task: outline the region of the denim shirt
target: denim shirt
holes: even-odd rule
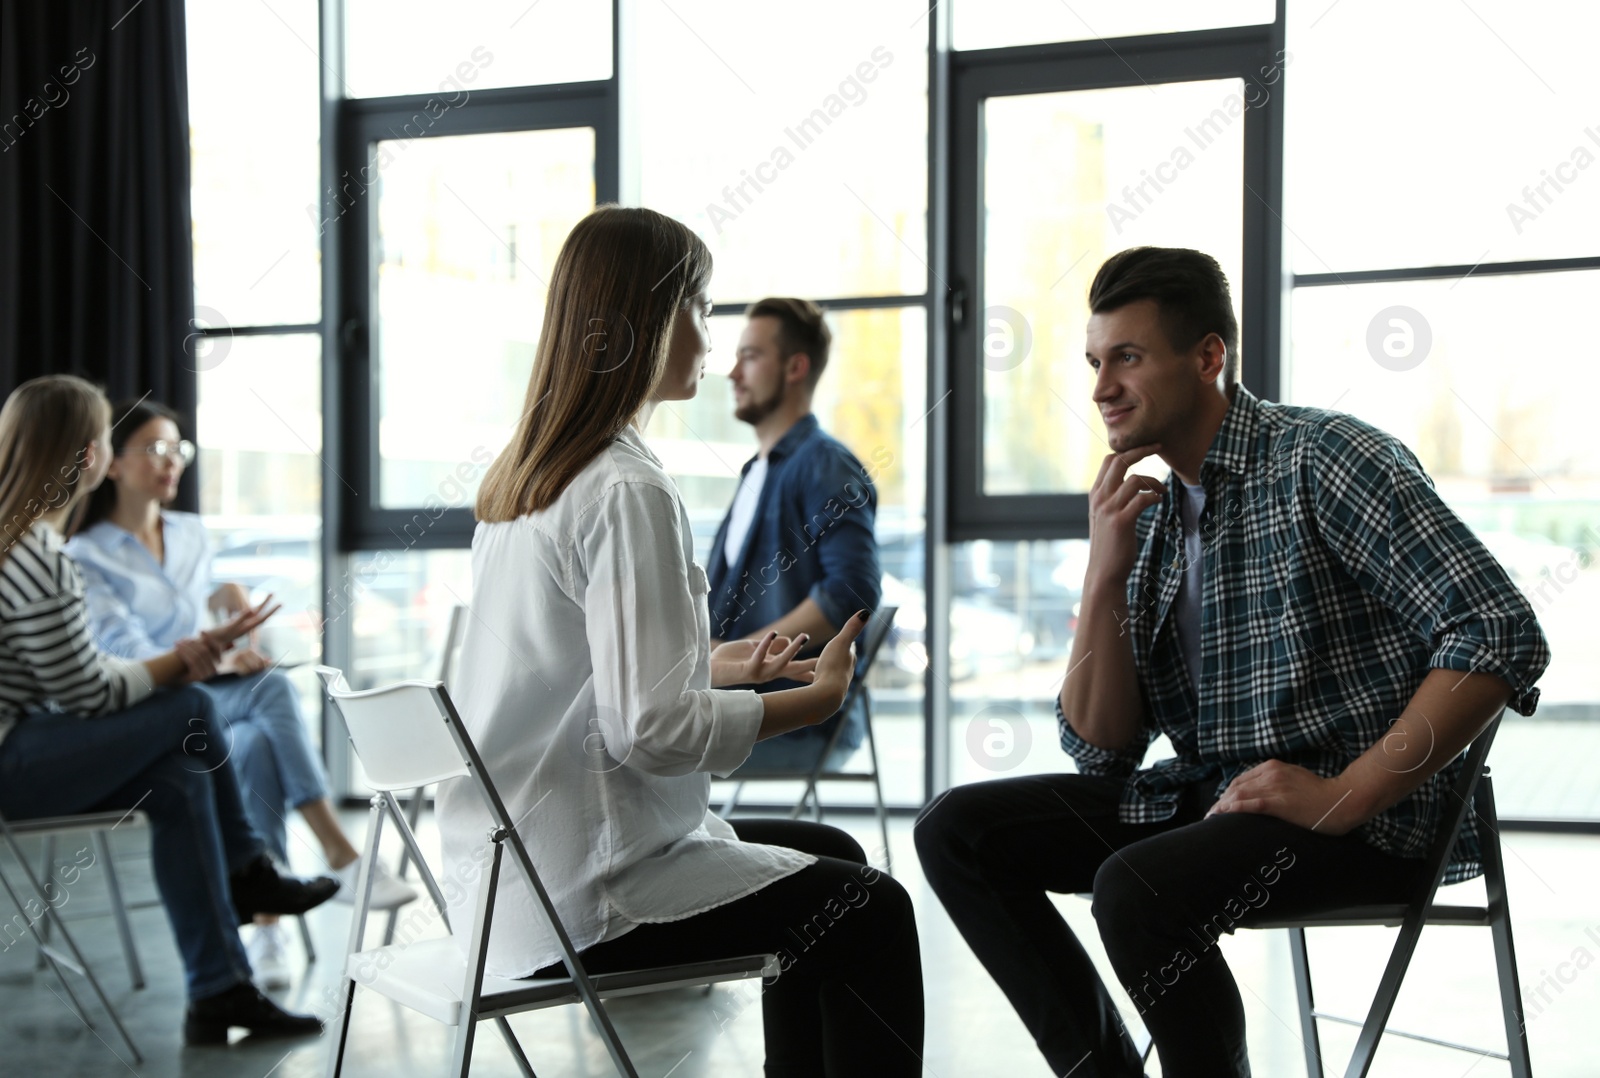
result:
[[[767,476],[738,561],[730,566],[723,554],[732,512],[721,521],[709,558],[711,636],[724,640],[742,638],[786,614],[811,597],[831,624],[841,626],[860,609],[876,610],[881,600],[882,578],[874,532],[877,494],[865,467],[844,445],[821,430],[814,414],[800,419],[769,451]],[[841,744],[851,748],[860,744],[863,720],[841,735]],[[798,682],[775,681],[759,687],[762,692],[796,687]],[[741,469],[741,479],[756,461],[754,456]],[[858,660],[857,675],[864,670],[864,657]]]
[[[66,552],[77,564],[84,579],[89,626],[99,647],[112,655],[141,659],[164,653],[180,639],[194,634],[206,625],[209,596],[213,590],[209,538],[199,515],[163,510],[164,562],[159,562],[133,534],[106,520],[74,536],[66,545]]]

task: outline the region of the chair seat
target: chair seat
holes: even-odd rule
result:
[[[117,810],[113,811],[23,819],[8,819],[7,823],[13,833],[20,836],[39,834],[110,830],[119,826],[144,827],[148,821],[144,813],[139,811]]]
[[[357,983],[448,1026],[460,1024],[461,1006],[460,990],[466,979],[465,959],[454,938],[446,937],[371,949],[354,954],[348,960],[346,971]],[[773,977],[780,971],[775,955],[752,955],[695,964],[591,975],[597,993],[602,999],[762,976]],[[479,1019],[577,1002],[581,999],[575,983],[570,978],[508,979],[485,974]]]
[[[1272,920],[1251,923],[1248,927],[1255,929],[1378,926],[1398,927],[1403,923],[1407,910],[1406,906],[1399,904],[1350,907],[1280,920]],[[1491,923],[1488,908],[1480,906],[1442,905],[1430,905],[1424,924],[1469,927],[1484,927]]]
[[[811,776],[810,769],[797,771],[793,770],[763,770],[737,771],[718,781],[742,782],[751,781],[808,781]],[[870,772],[837,772],[823,771],[818,774],[819,779],[833,781],[874,781],[878,776]]]

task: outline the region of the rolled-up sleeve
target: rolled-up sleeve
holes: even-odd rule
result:
[[[805,510],[808,529],[818,526],[817,553],[823,573],[807,594],[833,626],[841,628],[852,615],[862,609],[876,610],[881,600],[882,576],[875,537],[876,491],[863,466],[845,451],[815,453],[811,465],[813,472],[806,486]]]
[[[1099,777],[1126,778],[1134,774],[1142,762],[1155,735],[1154,731],[1146,726],[1129,746],[1120,750],[1113,750],[1094,745],[1079,736],[1065,717],[1059,697],[1055,702],[1055,713],[1059,729],[1061,747],[1074,761],[1080,773]]]
[[[594,674],[596,720],[608,756],[626,766],[659,776],[732,771],[749,756],[765,709],[754,691],[710,689],[705,575],[685,554],[678,504],[673,494],[651,483],[623,482],[611,486],[585,514],[578,546],[585,627]]]
[[[1360,588],[1386,607],[1431,646],[1430,667],[1496,675],[1513,689],[1508,706],[1525,716],[1533,714],[1540,694],[1535,684],[1549,663],[1550,652],[1533,607],[1471,530],[1446,506],[1414,457],[1397,443],[1364,437],[1364,431],[1333,428],[1324,433],[1309,470],[1319,527],[1329,546]]]

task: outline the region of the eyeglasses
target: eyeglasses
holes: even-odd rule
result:
[[[148,444],[141,450],[128,450],[128,452],[140,452],[152,458],[158,459],[163,457],[174,460],[184,466],[191,464],[196,457],[196,446],[187,439],[178,441],[157,440]]]

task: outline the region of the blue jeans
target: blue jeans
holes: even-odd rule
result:
[[[269,671],[257,675],[205,683],[200,686],[210,697],[231,738],[231,762],[237,771],[246,810],[254,826],[279,861],[288,864],[286,814],[300,806],[329,796],[327,777],[321,761],[311,743],[295,689],[281,671]]]
[[[228,877],[262,854],[265,846],[246,815],[238,787],[210,697],[195,687],[161,692],[122,712],[96,718],[40,713],[20,721],[0,744],[0,814],[17,819],[139,807],[150,818],[153,873],[185,967],[188,998],[203,999],[251,979],[251,969],[241,942]]]

